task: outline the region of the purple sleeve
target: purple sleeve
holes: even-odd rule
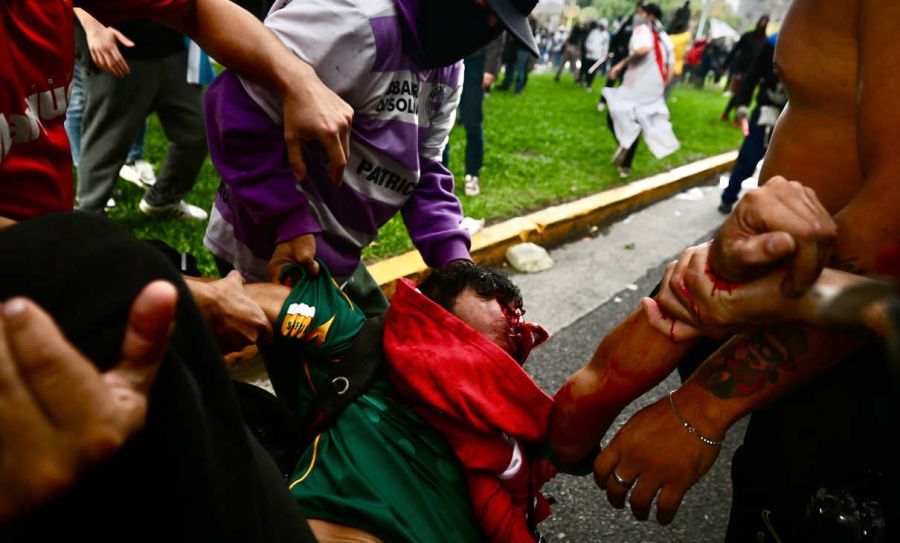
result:
[[[210,157],[228,189],[229,205],[249,215],[255,224],[274,231],[276,235],[275,244],[303,234],[320,232],[320,227],[311,211],[306,195],[297,190],[295,179],[287,158],[283,130],[266,115],[246,93],[233,73],[225,72],[213,82],[206,94],[205,102]]]
[[[453,192],[453,175],[439,162],[422,158],[420,165],[421,170],[419,183],[402,209],[402,216],[412,240],[427,264],[432,267],[442,267],[454,260],[463,259],[469,260],[470,235],[459,226],[462,216],[461,204]]]

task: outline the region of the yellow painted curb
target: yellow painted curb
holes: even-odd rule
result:
[[[509,246],[528,241],[544,244],[550,244],[561,241],[577,232],[580,228],[601,222],[650,204],[703,182],[713,175],[732,168],[737,157],[737,151],[732,151],[685,165],[665,172],[571,202],[547,208],[522,217],[516,217],[486,228],[472,236],[471,256],[477,263],[496,263],[502,261]],[[395,281],[403,277],[415,277],[425,272],[428,268],[417,251],[412,251],[368,265],[368,270],[388,296],[393,295]]]

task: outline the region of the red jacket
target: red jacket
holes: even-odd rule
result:
[[[533,488],[537,503],[535,514],[536,522],[549,516],[549,506],[537,491],[544,482],[536,471],[532,472],[518,442],[542,443],[546,440],[553,399],[542,390],[509,354],[416,290],[412,282],[401,279],[386,317],[384,343],[390,378],[398,391],[417,413],[445,436],[466,470],[475,514],[488,540],[497,543],[532,541],[526,519],[528,500]]]

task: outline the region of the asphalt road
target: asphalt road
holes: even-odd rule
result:
[[[545,390],[554,393],[570,374],[579,368],[590,358],[600,339],[638,305],[641,296],[650,292],[661,277],[664,265],[687,246],[710,237],[723,217],[716,212],[719,188],[712,186],[693,190],[640,211],[608,228],[585,232],[585,238],[550,252],[556,266],[546,272],[530,275],[513,274],[513,279],[522,289],[529,320],[547,325],[553,332],[551,339],[532,353],[526,367]],[[582,542],[721,541],[724,537],[731,502],[730,459],[741,440],[745,426],[743,422],[730,429],[718,461],[704,478],[688,492],[674,522],[665,528],[653,521],[635,522],[628,509],[614,510],[590,477],[559,476],[545,487],[545,494],[555,497],[554,515],[539,527],[549,541],[571,541]],[[678,386],[678,375],[672,375],[659,386],[642,397],[626,409],[610,430],[607,439],[634,413]]]

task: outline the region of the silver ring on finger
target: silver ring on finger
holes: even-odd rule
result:
[[[630,489],[633,485],[635,481],[628,481],[619,475],[616,470],[613,470],[612,474],[615,481],[620,485],[626,488],[626,489]]]

